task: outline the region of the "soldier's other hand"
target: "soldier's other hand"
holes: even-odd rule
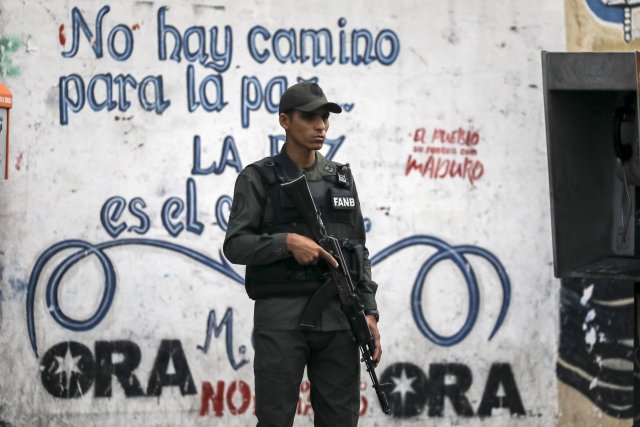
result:
[[[375,366],[377,366],[381,359],[382,352],[380,336],[378,329],[376,317],[372,315],[366,315],[365,318],[370,331],[373,338],[374,346],[372,358]]]
[[[322,259],[328,262],[334,268],[338,267],[338,263],[335,258],[311,239],[305,236],[295,233],[288,233],[286,237],[286,243],[287,249],[293,256],[300,265],[315,265]]]

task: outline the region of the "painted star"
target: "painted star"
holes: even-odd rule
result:
[[[59,375],[66,374],[67,390],[70,384],[71,378],[71,374],[76,373],[82,373],[78,367],[79,361],[83,355],[73,356],[72,355],[68,346],[67,350],[64,356],[65,357],[55,356],[58,366],[55,374]]]
[[[401,395],[401,402],[403,406],[407,394],[410,393],[414,394],[416,393],[411,384],[416,380],[416,377],[407,377],[405,370],[404,368],[401,373],[400,377],[391,377],[391,380],[394,382],[395,386],[391,394],[398,393]]]

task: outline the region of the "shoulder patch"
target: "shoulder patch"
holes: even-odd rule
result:
[[[275,165],[274,160],[274,156],[268,156],[252,163],[252,165],[258,166],[259,167],[263,166],[267,166],[271,167]]]
[[[333,174],[334,173],[336,169],[331,165],[330,164],[326,164],[323,169],[325,171],[331,174]]]

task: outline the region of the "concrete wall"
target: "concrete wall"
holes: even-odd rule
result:
[[[284,138],[274,113],[283,88],[300,80],[317,80],[346,113],[333,117],[325,154],[353,167],[369,229],[368,244],[379,289],[384,356],[377,373],[389,387],[393,417],[385,417],[363,376],[362,425],[551,426],[559,423],[556,365],[559,335],[559,281],[553,278],[540,50],[565,50],[563,4],[556,2],[367,1],[279,2],[112,1],[78,2],[3,2],[0,6],[2,82],[12,90],[10,180],[0,182],[0,425],[249,425],[254,424],[251,333],[252,305],[242,286],[243,268],[228,264],[220,253],[236,174],[242,167],[277,150]],[[302,383],[297,425],[311,425],[307,382]],[[589,406],[595,425],[607,425],[609,418],[598,406]],[[309,33],[315,32],[322,40],[315,51]]]

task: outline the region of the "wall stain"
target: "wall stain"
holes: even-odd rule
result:
[[[59,36],[59,42],[61,46],[65,46],[66,42],[66,37],[64,31],[65,27],[62,23],[59,27],[58,38]]]
[[[20,171],[22,166],[23,157],[24,153],[22,152],[20,152],[17,157],[15,165],[15,169],[18,171]]]
[[[19,37],[0,37],[0,75],[5,76],[14,77],[20,75],[20,69],[12,64],[12,54],[16,52],[22,43]]]

